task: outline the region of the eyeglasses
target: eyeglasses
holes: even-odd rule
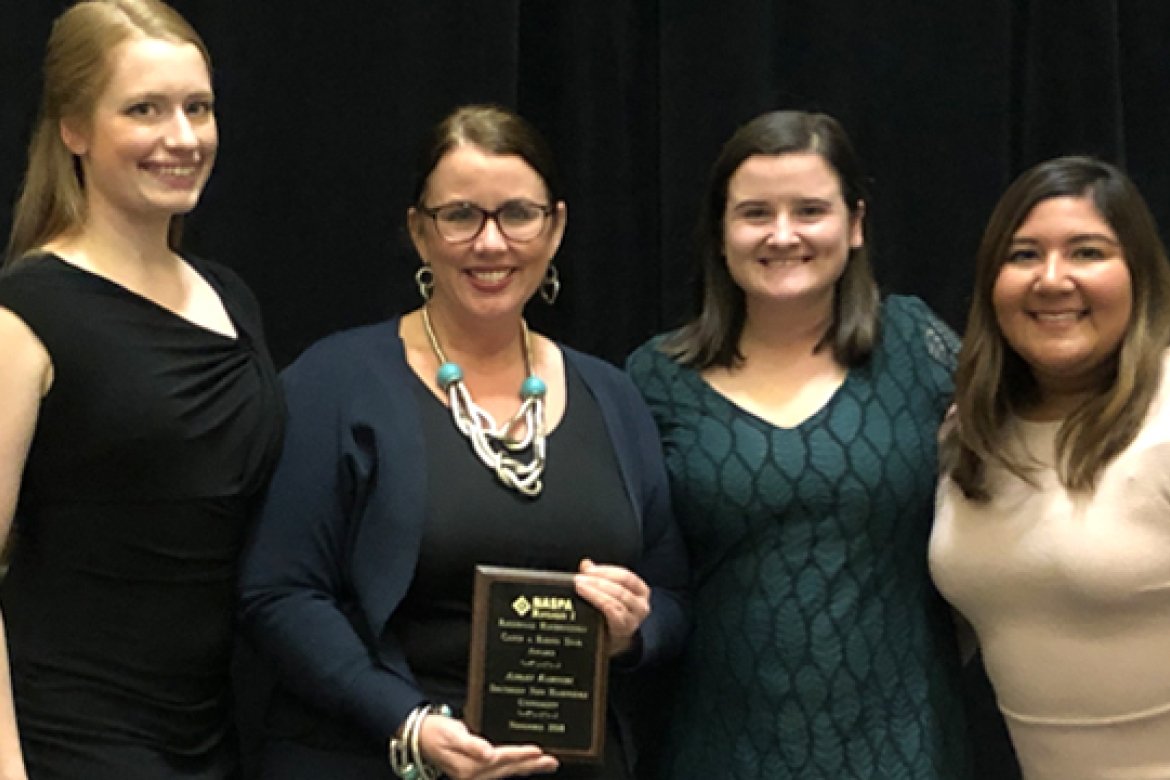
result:
[[[501,234],[508,240],[521,243],[533,240],[543,232],[545,222],[552,211],[552,207],[523,200],[509,200],[493,210],[488,210],[469,202],[455,202],[443,204],[433,208],[419,205],[417,210],[433,219],[438,233],[445,240],[451,243],[464,243],[472,241],[480,235],[488,219],[493,220]]]

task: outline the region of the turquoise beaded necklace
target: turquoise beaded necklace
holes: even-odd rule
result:
[[[463,371],[458,364],[447,359],[436,336],[429,313],[429,307],[424,305],[421,310],[424,327],[431,347],[440,365],[436,375],[437,384],[447,395],[452,417],[458,429],[471,443],[476,456],[491,470],[503,484],[529,497],[537,497],[541,491],[546,452],[546,437],[544,429],[544,401],[547,391],[546,383],[532,372],[532,362],[530,336],[526,323],[521,318],[521,328],[526,377],[520,388],[521,405],[515,414],[500,427],[488,412],[474,402],[464,382]],[[530,448],[532,453],[528,462],[521,461],[516,455]]]

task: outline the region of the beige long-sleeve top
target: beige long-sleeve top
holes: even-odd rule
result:
[[[930,567],[940,591],[974,627],[1027,780],[1170,779],[1170,405],[1166,381],[1141,432],[1129,448],[1107,467],[1093,493],[1071,494],[1059,482],[1052,468],[1057,423],[1014,422],[1009,437],[1012,446],[1025,448],[1040,464],[1035,487],[1001,471],[993,475],[991,502],[969,502],[948,478],[940,483],[936,520],[930,544]]]

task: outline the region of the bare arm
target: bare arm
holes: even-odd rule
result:
[[[0,365],[0,396],[4,401],[0,406],[0,539],[7,540],[11,530],[23,471],[36,422],[40,402],[51,382],[52,372],[49,356],[41,343],[22,321],[8,310],[0,307],[0,353],[4,358]],[[0,779],[25,778],[26,774],[18,737],[10,678],[7,643],[2,615],[0,617]]]

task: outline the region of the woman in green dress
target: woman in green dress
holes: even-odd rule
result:
[[[936,475],[936,432],[949,404],[957,344],[954,334],[917,298],[892,296],[881,301],[867,260],[865,178],[839,123],[824,114],[773,112],[756,118],[730,138],[714,166],[701,224],[703,293],[701,314],[680,330],[655,338],[631,355],[628,368],[656,417],[665,448],[675,507],[692,558],[695,630],[674,678],[665,686],[674,700],[657,755],[646,775],[677,780],[718,777],[766,779],[921,778],[960,780],[971,776],[954,633],[947,610],[929,582],[926,557]]]

